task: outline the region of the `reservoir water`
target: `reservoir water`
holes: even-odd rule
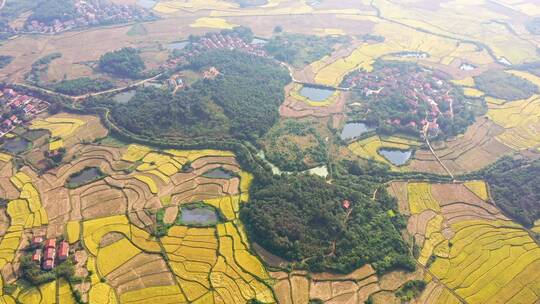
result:
[[[364,123],[359,122],[356,122],[352,123],[347,123],[342,130],[340,137],[342,140],[348,140],[356,138],[361,135],[369,131],[373,130],[374,129],[369,127]]]
[[[335,91],[336,90],[329,89],[312,87],[308,86],[303,86],[299,93],[300,93],[300,95],[307,98],[312,101],[317,102],[322,102],[329,98]]]
[[[99,169],[94,167],[87,167],[74,176],[69,178],[68,182],[71,186],[76,187],[87,184],[97,179],[101,176],[101,173]]]
[[[31,142],[25,139],[20,137],[15,137],[17,138],[8,139],[2,144],[1,149],[11,153],[16,154],[23,152],[30,148]]]
[[[214,210],[210,208],[200,207],[193,208],[183,207],[180,213],[180,219],[181,223],[185,225],[189,225],[208,226],[217,224],[218,220],[218,216]]]
[[[384,157],[393,164],[397,166],[405,165],[412,155],[412,151],[410,150],[385,149],[383,148],[384,149],[380,149],[378,153]]]

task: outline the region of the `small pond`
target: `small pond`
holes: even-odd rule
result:
[[[475,69],[476,67],[473,65],[466,63],[465,63],[460,66],[461,71],[462,70],[467,71],[471,71]]]
[[[1,149],[11,153],[16,154],[23,152],[30,148],[31,144],[31,142],[26,139],[19,137],[15,137],[17,138],[7,139],[0,147]]]
[[[379,154],[386,158],[386,159],[394,165],[399,166],[406,164],[412,155],[412,151],[410,150],[385,149],[384,148],[379,150]]]
[[[167,47],[170,50],[180,50],[185,48],[189,43],[189,41],[180,41],[178,42],[173,42],[168,44]]]
[[[355,122],[353,123],[347,123],[342,130],[340,137],[342,140],[348,140],[353,139],[363,134],[372,130],[374,129],[368,126],[364,123],[359,122]]]
[[[228,179],[232,178],[232,176],[231,172],[227,171],[220,167],[220,168],[213,169],[203,174],[204,177],[220,179]]]
[[[251,43],[253,45],[263,45],[267,43],[268,41],[263,39],[255,38],[254,37]]]
[[[157,1],[153,0],[138,0],[137,3],[138,5],[144,7],[142,8],[151,9],[157,4]]]
[[[81,186],[79,185],[84,185],[100,178],[102,173],[101,172],[98,168],[92,167],[88,167],[77,173],[73,176],[68,179],[68,182],[71,186],[76,187]]]
[[[331,89],[313,87],[307,86],[303,86],[299,93],[300,93],[300,95],[307,98],[312,101],[318,102],[322,102],[329,98],[336,91]]]
[[[135,95],[136,94],[136,90],[131,90],[120,93],[119,93],[113,96],[113,100],[117,103],[124,104],[128,103]]]
[[[218,216],[216,212],[212,208],[198,207],[193,208],[191,207],[183,207],[180,212],[179,219],[182,224],[187,225],[205,226],[214,225],[218,223]]]

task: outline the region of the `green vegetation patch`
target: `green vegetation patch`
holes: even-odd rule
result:
[[[40,1],[36,8],[34,9],[32,14],[27,21],[36,21],[44,23],[51,23],[56,20],[65,21],[73,19],[77,16],[77,10],[74,0],[47,0],[43,1]]]
[[[5,55],[0,55],[0,69],[4,68],[12,62],[14,58],[13,56]]]
[[[220,72],[214,79],[205,79],[197,81],[190,87],[173,94],[169,91],[149,87],[139,89],[133,98],[126,104],[119,104],[104,100],[87,103],[92,107],[96,102],[112,109],[112,116],[119,125],[131,132],[154,137],[171,136],[185,138],[203,137],[213,139],[234,138],[246,140],[254,140],[265,134],[279,119],[279,106],[284,100],[283,89],[290,80],[288,72],[272,60],[239,52],[227,50],[210,50],[193,59],[186,68],[202,72],[214,68]]]
[[[287,120],[273,127],[266,136],[263,142],[265,149],[265,154],[268,160],[283,170],[288,171],[303,171],[324,163],[328,162],[328,147],[326,141],[317,129],[317,123],[312,120],[305,121],[291,120]]]
[[[101,56],[98,63],[99,69],[104,72],[115,76],[127,78],[139,78],[144,70],[145,69],[145,65],[139,50],[130,47],[126,47],[119,50],[108,52]]]
[[[421,294],[424,290],[426,286],[425,282],[421,280],[413,280],[407,282],[401,287],[396,291],[396,297],[400,299],[401,303],[407,303],[421,295]]]
[[[344,43],[348,41],[348,38],[344,37],[332,37],[330,36],[322,37],[311,35],[284,33],[274,36],[265,46],[266,51],[277,59],[277,60],[289,63],[296,67],[301,67],[318,60],[327,55],[331,54],[334,45],[338,43]]]
[[[505,157],[499,161],[493,166],[487,169],[485,173],[485,178],[490,187],[490,193],[497,206],[501,208],[505,213],[511,216],[527,227],[532,227],[535,221],[540,219],[540,160],[532,161],[521,159],[516,160],[509,157]]]
[[[98,92],[108,90],[114,88],[114,84],[110,81],[105,79],[97,79],[86,77],[79,78],[68,80],[63,80],[53,85],[52,88],[54,91],[68,95],[77,96],[89,93]]]
[[[382,188],[378,188],[376,200],[372,201],[373,193],[378,184],[374,175],[359,168],[357,164],[341,164],[336,166],[332,184],[316,176],[306,175],[287,175],[275,176],[271,175],[257,176],[250,190],[250,202],[241,206],[241,217],[251,239],[274,254],[294,262],[300,267],[316,272],[325,271],[348,273],[366,264],[372,264],[380,274],[396,268],[412,270],[416,267],[407,248],[398,231],[405,226],[403,218],[395,211],[393,217],[388,215],[388,210],[397,210],[396,201]],[[349,209],[343,206],[344,199],[351,202]]]
[[[527,99],[537,92],[537,87],[529,81],[520,77],[501,71],[488,71],[474,78],[477,88],[492,97],[507,100]]]

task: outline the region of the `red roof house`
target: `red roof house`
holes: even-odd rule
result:
[[[59,260],[65,260],[68,258],[69,254],[69,245],[66,241],[62,241],[60,244],[59,248],[58,257]]]
[[[41,262],[42,252],[42,250],[40,249],[36,249],[33,255],[32,256],[32,261],[37,262],[37,263]]]
[[[39,236],[36,236],[32,238],[31,243],[34,246],[40,245],[43,241],[43,237]]]
[[[45,251],[44,258],[47,259],[52,259],[54,260],[56,253],[56,252],[55,248],[46,248]]]
[[[348,200],[344,200],[342,203],[343,208],[345,209],[349,209],[351,205],[350,201]]]
[[[45,248],[55,248],[56,246],[56,239],[48,239],[45,243]]]
[[[54,260],[52,259],[47,259],[43,262],[42,267],[45,270],[52,270],[54,266]]]

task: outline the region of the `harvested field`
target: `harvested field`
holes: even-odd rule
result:
[[[462,174],[478,170],[490,165],[503,156],[512,153],[512,150],[498,141],[496,137],[502,134],[503,130],[498,126],[489,120],[480,118],[476,123],[469,127],[465,133],[452,140],[448,140],[444,142],[431,143],[435,152],[447,168],[454,174]],[[444,175],[447,173],[428,149],[421,149],[416,152],[408,167],[409,171],[424,172]]]
[[[456,301],[454,293],[471,303],[504,303],[513,297],[527,303],[537,301],[537,297],[532,300],[530,294],[522,291],[540,283],[540,277],[526,274],[539,270],[540,248],[522,227],[508,220],[498,209],[481,198],[484,194],[478,190],[480,182],[464,184],[423,184],[424,191],[419,191],[414,184],[408,184],[409,208],[420,211],[409,218],[407,232],[414,236],[416,242],[421,248],[418,262],[428,266],[430,270],[447,288],[451,288],[452,293],[440,285],[430,283],[420,299],[420,303],[428,303],[432,300]],[[430,202],[434,207],[417,209],[418,202]],[[519,285],[519,288],[510,287]],[[427,263],[435,257],[434,261]]]

